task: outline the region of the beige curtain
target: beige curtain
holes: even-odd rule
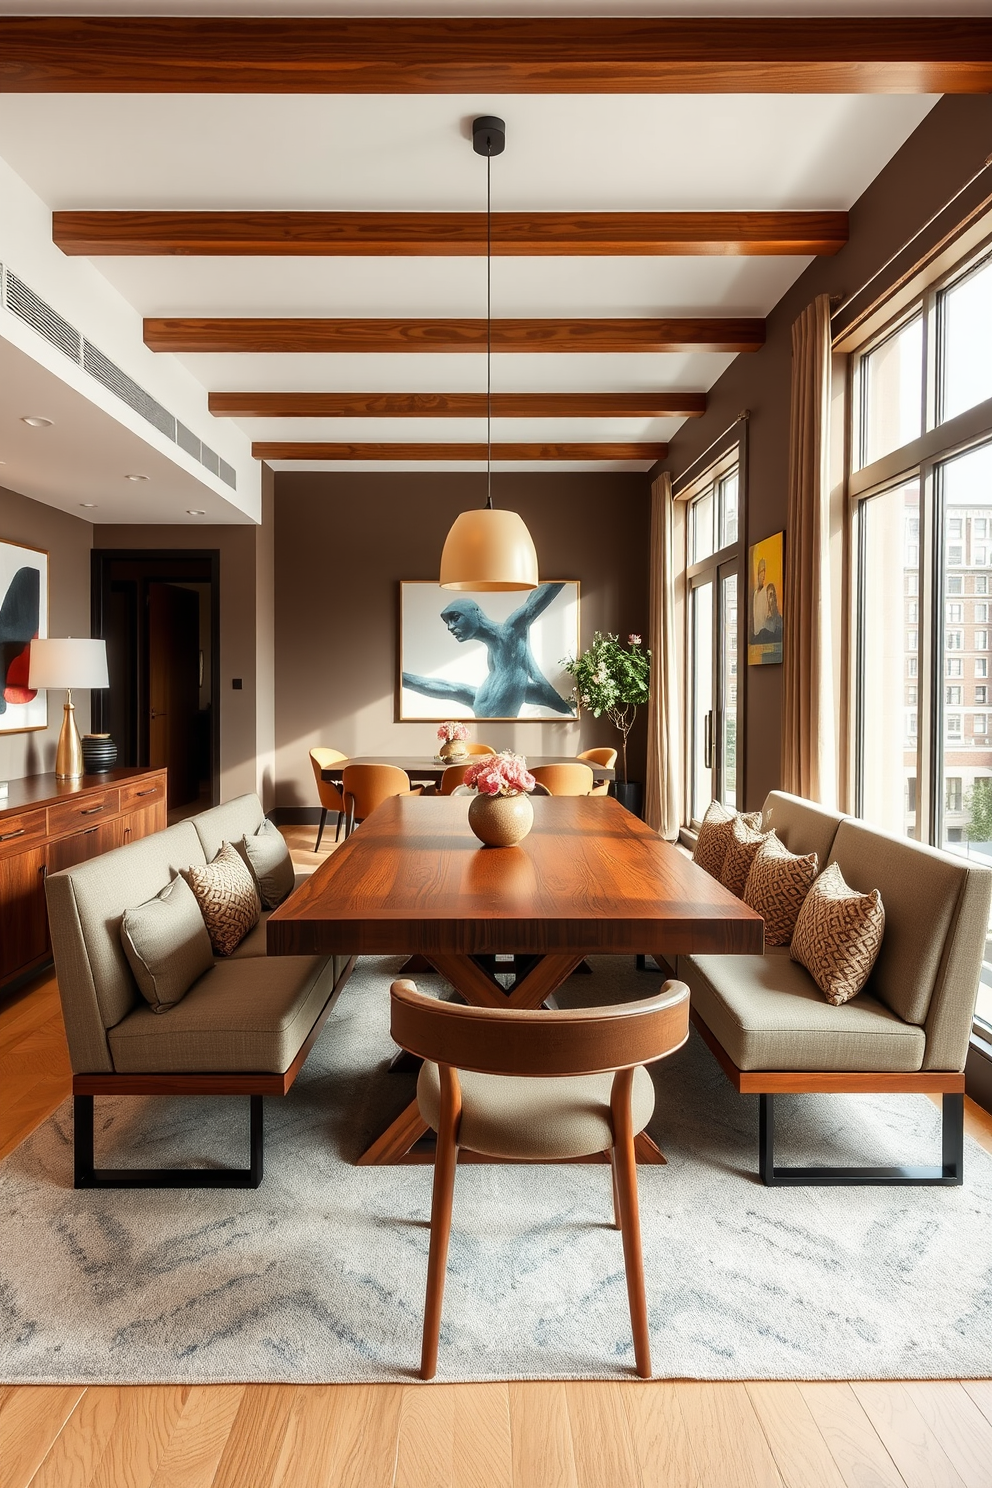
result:
[[[829,297],[819,296],[794,323],[788,503],[785,542],[785,558],[782,788],[796,794],[831,806],[835,803],[834,712],[831,637],[829,549],[829,415],[831,392],[831,349]]]
[[[678,660],[680,653],[678,638],[681,607],[676,595],[675,552],[682,514],[673,501],[671,475],[665,471],[652,483],[650,534],[650,604],[647,642],[652,654],[652,662],[648,719],[647,765],[645,791],[645,819],[664,839],[676,840],[681,822],[680,757],[681,714]]]

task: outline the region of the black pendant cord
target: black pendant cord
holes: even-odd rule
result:
[[[491,381],[492,329],[491,292],[491,263],[492,253],[491,230],[491,144],[487,156],[487,346],[487,509],[492,509],[493,505],[491,483],[491,452],[492,392]]]

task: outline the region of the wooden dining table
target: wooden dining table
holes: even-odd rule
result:
[[[672,960],[681,953],[762,953],[764,920],[703,870],[609,797],[550,797],[533,799],[534,827],[516,848],[483,848],[467,826],[468,797],[394,797],[385,802],[268,918],[268,954],[422,955],[470,1005],[539,1009],[589,955],[654,955]],[[358,1159],[364,1165],[419,1160],[411,1151],[428,1130],[414,1099]],[[513,956],[514,980],[508,991],[496,975],[498,956]],[[656,1145],[644,1133],[638,1141],[639,1161],[665,1161]]]
[[[449,763],[436,757],[407,755],[403,756],[361,756],[342,760],[323,768],[321,772],[321,779],[338,784],[342,782],[344,768],[351,765],[391,765],[404,770],[414,782],[440,783],[441,778]],[[547,756],[527,755],[528,767],[535,767],[576,762],[576,756]],[[592,769],[595,783],[615,780],[617,771],[611,767],[606,767],[589,760],[577,761],[586,764]],[[475,762],[483,756],[473,755],[464,760],[465,764]]]

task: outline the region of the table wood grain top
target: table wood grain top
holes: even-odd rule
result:
[[[761,953],[764,921],[704,871],[607,796],[534,798],[535,827],[516,849],[483,848],[467,824],[468,797],[396,797],[386,802],[268,919],[267,938],[269,954],[539,953],[574,950],[583,953]]]

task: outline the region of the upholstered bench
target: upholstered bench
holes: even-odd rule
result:
[[[817,853],[820,869],[836,862],[848,886],[864,894],[878,888],[885,911],[885,932],[879,954],[864,990],[842,1007],[829,1004],[805,968],[791,960],[788,947],[770,947],[763,956],[686,956],[678,958],[678,976],[690,986],[692,1019],[739,1092],[759,1094],[759,1170],[765,1184],[958,1184],[962,1182],[964,1072],[989,920],[992,871],[969,860],[887,834],[782,792],[771,792],[762,808],[762,829],[773,828],[792,854]],[[815,1092],[935,1093],[942,1096],[942,1163],[937,1167],[880,1168],[785,1168],[774,1164],[774,1098],[777,1093]]]
[[[257,832],[264,818],[257,796],[244,796],[153,835],[49,877],[47,887],[53,951],[73,1073],[75,1187],[256,1187],[262,1178],[262,1099],[289,1090],[354,964],[343,957],[266,957],[265,915],[230,957],[218,957],[176,1005],[158,1013],[142,998],[121,942],[123,912],[152,900],[185,869],[210,862],[223,844]],[[246,1169],[96,1169],[94,1154],[94,1096],[107,1094],[162,1095],[249,1095],[251,1164]]]

